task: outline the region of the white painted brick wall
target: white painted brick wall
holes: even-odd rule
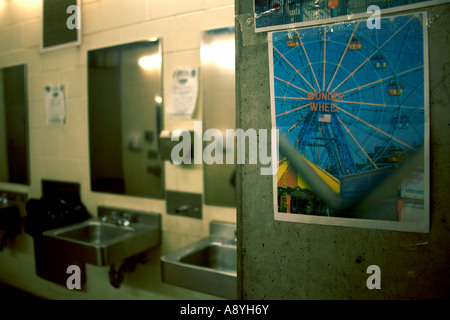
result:
[[[89,175],[87,72],[87,50],[132,42],[157,37],[162,38],[163,48],[163,87],[167,88],[173,72],[178,66],[200,65],[200,49],[201,31],[234,25],[234,0],[82,0],[82,45],[78,48],[72,48],[41,54],[39,50],[42,0],[0,0],[0,68],[20,64],[28,64],[29,134],[31,185],[27,187],[0,183],[1,188],[28,192],[31,198],[41,197],[41,179],[51,179],[80,182],[82,186],[82,200],[94,215],[99,204],[139,210],[160,212],[163,216],[163,253],[169,252],[207,235],[209,220],[236,221],[235,209],[204,206],[204,220],[170,216],[165,213],[165,201],[96,193],[90,192]],[[0,281],[8,281],[27,290],[55,298],[67,297],[74,298],[71,292],[35,277],[23,277],[21,273],[29,273],[34,267],[31,237],[22,234],[20,241],[26,242],[26,253],[17,258],[10,255],[6,259],[4,252],[0,257]],[[202,299],[209,296],[167,286],[159,282],[154,291],[144,291],[132,288],[116,291],[107,281],[106,271],[102,268],[88,267],[88,290],[83,298],[120,298],[130,294],[137,298],[195,298],[196,294]],[[166,189],[203,193],[203,171],[201,166],[185,169],[166,163]],[[67,120],[65,125],[47,125],[45,119],[44,84],[61,82],[65,87]],[[193,121],[164,119],[165,129],[193,128]],[[147,267],[154,272],[159,272],[159,262]],[[201,120],[201,98],[197,115],[197,120]],[[153,274],[151,278],[160,281],[160,274]]]

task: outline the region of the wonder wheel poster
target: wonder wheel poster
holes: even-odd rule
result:
[[[380,29],[369,29],[364,19],[324,26],[272,32],[268,33],[272,115],[273,127],[279,130],[280,141],[278,171],[274,179],[274,199],[275,219],[292,222],[325,224],[416,232],[429,232],[429,123],[427,22],[425,12],[380,18]]]

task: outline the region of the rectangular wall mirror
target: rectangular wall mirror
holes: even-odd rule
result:
[[[26,73],[27,69],[26,64],[0,69],[0,181],[18,184],[29,185],[29,162],[28,139],[28,111]]]
[[[161,40],[145,41],[88,51],[88,82],[89,128],[91,189],[94,191],[152,198],[164,198],[164,163],[160,160],[158,141],[159,134],[162,127],[162,91],[161,78],[162,61]]]
[[[201,51],[201,73],[203,92],[203,130],[205,131],[212,128],[221,130],[225,138],[226,129],[235,129],[236,125],[235,110],[235,32],[234,27],[225,28],[212,30],[203,32],[202,36]],[[203,165],[204,173],[205,204],[232,207],[236,207],[236,164],[226,164],[226,152],[233,152],[236,159],[236,146],[234,151],[228,150],[224,147],[223,153],[224,159],[222,164]],[[212,142],[204,142],[204,147]]]

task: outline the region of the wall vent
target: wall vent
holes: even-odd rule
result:
[[[71,17],[73,17],[76,11],[70,11],[67,14],[67,10],[70,6],[74,5],[80,8],[80,0],[43,0],[42,23],[42,31],[41,52],[81,45],[81,35],[80,28],[69,29],[67,25],[67,20],[74,21]],[[81,12],[80,14],[79,19],[81,16]]]

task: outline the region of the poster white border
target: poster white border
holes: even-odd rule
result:
[[[293,29],[293,28],[310,27],[320,25],[338,23],[343,21],[347,21],[349,22],[360,19],[364,19],[369,17],[373,14],[365,12],[348,15],[344,15],[332,18],[320,19],[316,20],[293,23],[289,24],[285,24],[263,27],[257,27],[256,23],[255,2],[253,0],[253,13],[255,21],[254,24],[255,32],[257,33],[261,32],[278,31],[286,29]],[[450,0],[432,0],[434,1],[429,1],[406,5],[391,8],[381,9],[381,16],[388,14],[417,9],[449,3],[450,3]]]
[[[363,228],[424,233],[428,233],[430,228],[430,160],[429,156],[430,144],[429,87],[429,68],[428,45],[428,24],[427,11],[406,14],[394,15],[390,15],[390,17],[395,17],[413,14],[422,14],[423,18],[423,42],[424,76],[424,177],[424,205],[419,223],[380,220],[334,217],[284,213],[278,211],[277,172],[273,176],[273,199],[274,221],[280,221],[313,224]],[[269,64],[270,86],[271,108],[272,128],[276,130],[275,106],[273,44],[273,33],[276,31],[268,33]],[[355,19],[350,22],[356,22],[359,19]]]

